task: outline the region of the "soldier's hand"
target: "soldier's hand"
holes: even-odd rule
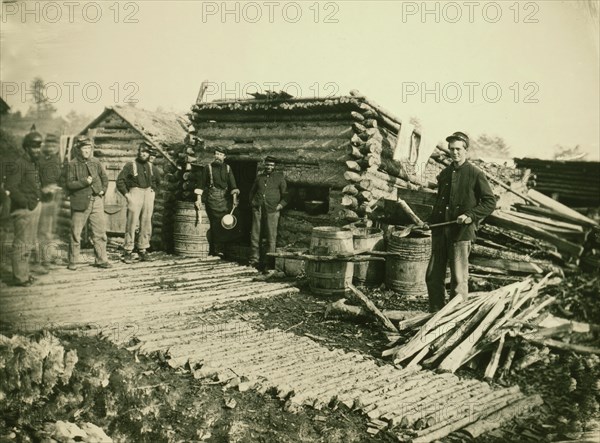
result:
[[[201,201],[195,201],[194,204],[194,206],[196,210],[200,210],[202,208],[202,204]]]
[[[276,208],[276,212],[277,210],[278,212],[282,210],[283,208],[284,207],[280,204],[278,204]]]
[[[472,223],[472,221],[471,217],[464,214],[462,215],[460,215],[457,219],[458,224],[463,224],[467,225]]]
[[[88,184],[91,184],[93,182],[93,178],[90,176],[88,176],[86,180]]]

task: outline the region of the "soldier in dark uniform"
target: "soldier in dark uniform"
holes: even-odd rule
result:
[[[224,163],[225,157],[225,151],[221,148],[217,148],[214,154],[214,158],[213,162],[203,168],[199,183],[199,188],[195,190],[197,197],[195,204],[196,208],[200,209],[203,203],[209,219],[210,229],[208,234],[209,250],[209,255],[215,255],[222,256],[222,245],[226,242],[229,235],[228,231],[223,228],[221,224],[221,218],[231,210],[231,203],[236,204],[239,193],[233,173],[230,166]]]

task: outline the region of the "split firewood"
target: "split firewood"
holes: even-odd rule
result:
[[[397,332],[397,328],[393,324],[366,296],[366,295],[359,290],[354,286],[350,283],[349,288],[352,292],[365,308],[373,314],[376,318],[380,322],[390,331]]]
[[[329,304],[326,310],[326,317],[334,315],[344,316],[350,318],[356,318],[358,319],[368,317],[372,314],[363,307],[351,305],[347,303],[347,299],[343,298],[333,303]],[[413,318],[422,318],[424,315],[418,315],[410,319],[405,320],[410,313],[409,311],[388,310],[382,310],[382,313],[388,318],[393,321],[406,321],[413,320]],[[427,318],[430,314],[424,314]]]
[[[504,347],[505,339],[505,333],[501,337],[496,349],[487,367],[483,378],[489,381],[493,379],[498,367],[501,355]]]
[[[405,201],[399,198],[398,199],[398,203],[406,214],[407,215],[408,215],[413,222],[414,223],[418,225],[422,225],[423,221],[419,218]]]
[[[440,364],[437,368],[443,371],[455,372],[463,363],[469,352],[476,344],[477,342],[488,329],[493,322],[503,311],[507,302],[506,299],[500,299],[495,303],[491,309],[472,333],[455,348],[450,353]]]
[[[398,330],[402,331],[405,330],[414,328],[419,326],[426,322],[433,314],[429,313],[422,313],[424,314],[415,315],[414,317],[404,320],[400,321],[398,325]]]
[[[513,361],[516,354],[516,344],[513,343],[513,345],[511,345],[505,360],[502,366],[502,368],[500,372],[500,378],[503,379],[507,377],[510,373]]]

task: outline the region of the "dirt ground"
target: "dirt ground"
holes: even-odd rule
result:
[[[0,403],[0,441],[36,442],[49,440],[43,429],[45,423],[58,421],[89,422],[101,427],[115,441],[156,442],[331,442],[396,441],[393,434],[384,431],[374,436],[367,433],[367,418],[341,406],[318,411],[307,408],[298,413],[287,412],[282,401],[270,392],[265,395],[225,388],[217,382],[194,379],[190,371],[170,368],[161,355],[137,355],[96,336],[87,336],[84,330],[59,332],[58,336],[65,349],[76,349],[79,359],[69,383],[55,388],[50,395],[33,403],[15,408],[9,397]],[[473,441],[458,432],[442,440],[449,442],[555,441],[576,438],[586,430],[587,422],[598,418],[600,364],[598,358],[552,352],[546,361],[540,362],[506,380],[507,385],[517,383],[525,393],[541,393],[546,403],[531,416],[517,419],[503,427]],[[327,304],[334,300],[313,296],[304,289],[301,293],[235,303],[211,312],[221,319],[250,318],[266,329],[277,328],[301,335],[307,334],[325,346],[358,352],[375,358],[383,364],[390,364],[379,357],[388,340],[375,323],[357,323],[325,316]],[[406,310],[425,309],[425,301],[402,302],[384,290],[369,291],[372,300],[383,306]],[[572,284],[582,285],[581,276],[575,276]],[[465,371],[464,376],[479,376]]]

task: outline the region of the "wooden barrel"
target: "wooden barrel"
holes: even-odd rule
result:
[[[352,282],[353,270],[353,263],[349,263],[345,261],[308,260],[306,263],[306,273],[311,291],[320,295],[343,295],[347,293],[349,284]],[[353,251],[353,236],[351,230],[332,227],[314,227],[312,233],[310,251],[312,255],[334,255],[346,253]]]
[[[367,261],[354,263],[354,273],[353,280],[355,284],[363,284],[369,286],[376,286],[383,283],[385,274],[385,263],[380,261]],[[383,251],[385,250],[382,230],[377,228],[362,228],[354,230],[353,239],[354,251]]]
[[[200,222],[196,224],[196,211],[192,202],[179,201],[177,202],[175,218],[173,240],[174,238],[174,249],[176,254],[184,256],[204,258],[208,257],[209,246],[206,234],[209,228],[209,221],[206,213],[202,208],[199,212]]]
[[[417,236],[399,237],[398,233],[392,232],[389,239],[388,247],[388,251],[398,254],[400,256],[388,256],[386,259],[385,281],[388,288],[401,295],[413,298],[427,298],[426,273],[431,253],[431,236]]]

